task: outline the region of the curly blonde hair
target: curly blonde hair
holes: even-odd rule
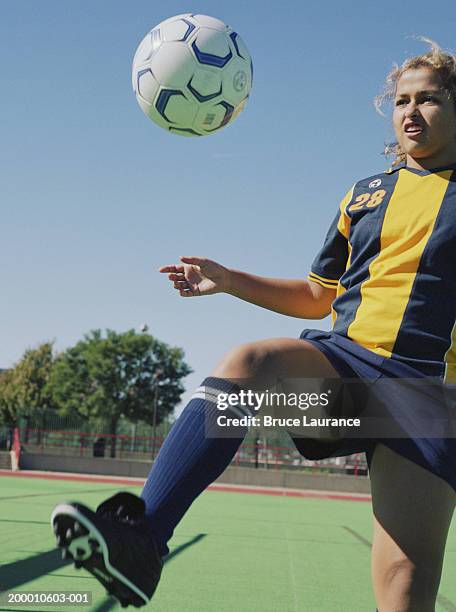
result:
[[[406,70],[422,68],[429,68],[436,71],[439,75],[441,79],[443,87],[453,101],[456,111],[456,55],[442,49],[437,43],[430,39],[425,37],[417,37],[422,41],[430,45],[430,50],[424,54],[408,58],[399,66],[393,63],[393,68],[387,76],[385,86],[383,92],[376,97],[374,101],[375,108],[380,114],[384,116],[382,108],[385,103],[393,101],[396,94],[397,83]],[[397,142],[386,144],[384,151],[385,156],[394,155],[395,158],[391,165],[395,166],[405,162],[406,157],[400,146]]]

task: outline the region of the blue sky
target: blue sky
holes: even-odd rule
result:
[[[3,0],[0,27],[0,59],[2,70],[0,176],[2,198],[1,249],[3,298],[0,307],[0,367],[10,367],[28,347],[53,338],[59,351],[74,343],[91,329],[108,327],[121,332],[147,322],[152,333],[169,344],[181,346],[194,373],[185,380],[189,391],[200,383],[227,349],[242,342],[274,336],[297,336],[304,327],[329,327],[329,321],[310,322],[287,318],[222,295],[183,300],[156,271],[160,265],[177,262],[179,254],[207,256],[226,265],[261,275],[294,278],[305,277],[342,196],[355,180],[383,170],[387,164],[381,154],[384,143],[392,137],[389,121],[376,114],[372,102],[393,62],[426,50],[412,35],[428,35],[447,49],[454,45],[454,0],[441,0],[438,11],[431,2],[322,2],[177,2],[89,0],[44,1]],[[198,140],[169,135],[147,119],[136,104],[130,85],[131,61],[138,42],[149,29],[167,17],[187,11],[215,16],[237,29],[247,45],[254,62],[254,87],[247,108],[233,124],[218,134]]]

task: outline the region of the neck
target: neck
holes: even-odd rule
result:
[[[435,168],[446,167],[456,164],[456,153],[450,156],[448,155],[438,157],[424,158],[414,158],[407,154],[406,163],[407,167],[420,170],[430,170]]]

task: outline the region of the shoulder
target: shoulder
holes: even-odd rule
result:
[[[350,219],[352,211],[374,206],[374,200],[378,204],[386,197],[390,197],[395,188],[399,174],[402,166],[387,169],[359,180],[355,183],[340,204],[340,214]]]
[[[384,186],[388,185],[396,181],[400,170],[401,170],[402,166],[392,167],[375,174],[371,175],[356,182],[353,187],[353,192],[359,192],[359,190],[363,191],[382,188]]]

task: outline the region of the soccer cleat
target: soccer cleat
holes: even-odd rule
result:
[[[145,527],[145,505],[142,499],[129,493],[119,493],[101,504],[95,512],[78,502],[68,502],[60,504],[52,511],[51,520],[58,546],[62,549],[62,555],[66,558],[72,558],[77,569],[83,568],[90,572],[105,588],[109,594],[117,599],[124,608],[130,605],[140,607],[148,603],[154,593],[159,581],[163,564],[152,536],[148,537]]]

